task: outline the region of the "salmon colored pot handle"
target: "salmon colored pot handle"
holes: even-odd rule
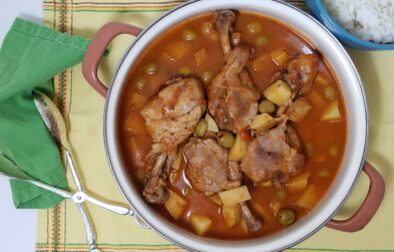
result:
[[[92,87],[105,98],[108,88],[102,83],[98,77],[97,72],[99,62],[101,57],[105,51],[108,45],[117,35],[124,34],[129,34],[137,37],[142,30],[141,28],[131,25],[120,23],[113,22],[105,25],[97,32],[95,36],[92,40],[84,56],[82,64],[82,71],[85,78]]]
[[[346,232],[355,232],[360,230],[366,226],[374,216],[378,209],[383,199],[385,192],[385,183],[383,178],[375,168],[367,162],[364,164],[363,171],[368,175],[370,182],[369,190],[365,199],[360,207],[354,215],[348,219],[343,221],[331,220],[327,223],[327,227]]]

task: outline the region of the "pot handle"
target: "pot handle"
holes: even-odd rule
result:
[[[341,221],[335,220],[331,220],[327,223],[327,227],[341,231],[348,232],[355,232],[360,230],[366,226],[374,216],[379,208],[384,196],[385,192],[385,183],[382,176],[379,173],[372,165],[367,162],[364,163],[363,171],[368,175],[370,182],[369,190],[365,199],[358,210],[353,216],[346,220]]]
[[[104,25],[96,34],[92,40],[84,56],[82,63],[82,71],[85,78],[92,87],[105,98],[108,88],[102,83],[98,77],[97,72],[99,62],[101,57],[105,51],[108,45],[117,35],[124,34],[129,34],[134,36],[138,36],[142,30],[141,28],[131,25],[122,23],[112,22]]]

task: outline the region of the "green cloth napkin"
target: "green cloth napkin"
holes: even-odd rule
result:
[[[31,93],[31,89],[39,89],[49,95],[53,93],[53,86],[52,77],[63,70],[80,62],[90,41],[80,37],[75,37],[60,33],[45,27],[17,18],[5,38],[0,51],[0,150],[6,159],[12,160],[15,166],[22,170],[28,176],[43,182],[66,190],[68,186],[64,170],[56,143],[52,139],[43,122],[33,102]],[[48,208],[60,203],[64,199],[57,195],[21,181],[11,181],[11,186],[15,208]],[[7,173],[10,169],[5,162],[0,162],[0,171]]]

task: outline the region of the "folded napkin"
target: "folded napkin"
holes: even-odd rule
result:
[[[16,19],[4,40],[0,52],[0,150],[5,159],[11,159],[15,169],[19,169],[32,178],[63,189],[67,189],[67,182],[57,146],[48,132],[32,100],[31,90],[37,88],[49,94],[53,93],[53,83],[51,78],[62,70],[80,62],[89,41],[79,37],[72,37],[21,19]],[[17,208],[48,208],[57,204],[64,199],[57,195],[34,186],[28,183],[19,181],[11,181],[14,203]],[[0,170],[7,173],[7,164],[1,163]]]
[[[387,186],[386,197],[374,219],[362,231],[351,234],[324,228],[304,242],[291,249],[299,251],[393,251],[394,243],[392,236],[394,232],[393,218],[394,206],[389,199],[394,198],[394,188],[392,184],[394,157],[391,152],[394,148],[394,114],[391,110],[394,106],[394,101],[391,97],[394,93],[394,87],[391,82],[394,78],[394,52],[371,52],[351,51],[352,56],[362,76],[369,101],[371,125],[371,135],[368,161],[375,165],[386,178]],[[81,168],[86,189],[104,198],[110,198],[115,202],[126,204],[113,179],[106,158],[103,140],[103,112],[105,100],[87,84],[82,75],[80,64],[55,77],[55,95],[61,103],[71,127],[69,136],[76,153],[75,158]],[[98,1],[88,0],[53,0],[44,2],[44,16],[46,25],[54,29],[74,35],[93,36],[101,26],[108,22],[117,21],[144,27],[170,9],[182,2],[178,0],[102,0]],[[130,217],[115,215],[92,205],[86,204],[96,230],[98,246],[105,251],[146,251],[150,250],[175,251],[182,249],[163,239],[152,230],[139,228]],[[47,211],[39,211],[37,240],[36,252],[58,251],[71,252],[87,251],[83,225],[75,206],[64,200],[61,204]],[[99,74],[104,83],[109,83],[112,73],[132,38],[127,35],[122,35],[114,40],[109,47],[111,54],[101,62]],[[368,180],[362,175],[356,189],[338,217],[342,219],[355,211],[368,189]],[[291,0],[298,6],[302,7],[302,0]]]

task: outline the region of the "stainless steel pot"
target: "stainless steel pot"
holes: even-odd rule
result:
[[[102,27],[93,39],[83,61],[83,73],[88,82],[101,94],[106,98],[104,117],[104,131],[105,145],[108,158],[114,177],[126,199],[144,221],[162,236],[179,245],[190,250],[211,251],[271,251],[282,250],[292,246],[302,241],[316,232],[325,225],[342,231],[353,232],[361,229],[370,221],[377,210],[384,195],[384,181],[377,171],[364,161],[367,146],[368,130],[368,123],[367,106],[362,84],[356,69],[347,53],[335,37],[323,26],[309,15],[290,5],[278,1],[264,0],[259,1],[225,0],[216,1],[208,0],[189,1],[168,12],[144,30],[130,25],[118,23],[110,23]],[[164,31],[182,21],[205,12],[228,8],[252,12],[273,18],[287,25],[295,30],[321,51],[337,77],[343,93],[347,110],[348,131],[345,155],[338,174],[332,186],[317,206],[306,216],[290,227],[269,236],[243,241],[225,241],[197,236],[179,227],[163,218],[146,204],[137,188],[128,177],[125,167],[120,156],[119,145],[117,141],[117,112],[119,104],[119,100],[128,72],[146,46]],[[115,36],[125,33],[130,34],[137,37],[129,47],[119,64],[108,89],[97,77],[97,69],[100,58],[106,47]],[[362,170],[370,177],[370,190],[360,209],[350,219],[343,221],[331,220],[348,197]]]

